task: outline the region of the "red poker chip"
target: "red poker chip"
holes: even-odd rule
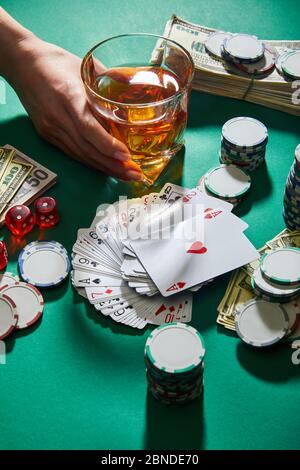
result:
[[[15,329],[23,329],[28,327],[32,325],[37,322],[42,315],[44,306],[44,301],[42,295],[36,287],[30,284],[23,282],[16,282],[13,284],[7,285],[0,289],[1,295],[6,295],[10,297],[14,303],[16,307],[18,315],[18,321]]]

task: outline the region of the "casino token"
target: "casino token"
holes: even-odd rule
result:
[[[290,77],[287,77],[284,72],[282,68],[282,62],[289,53],[293,51],[292,49],[287,49],[282,52],[282,53],[277,56],[275,64],[277,71],[287,79],[290,79]]]
[[[268,46],[265,50],[262,58],[258,61],[254,63],[239,63],[235,65],[244,72],[250,75],[264,75],[268,73],[272,72],[275,66],[276,56],[276,49]]]
[[[214,32],[209,35],[204,44],[207,51],[212,55],[220,59],[222,58],[221,47],[221,46],[226,38],[227,39],[232,36],[231,34],[226,32],[220,31],[216,32]]]
[[[14,330],[18,320],[18,317],[16,305],[10,297],[2,293],[0,296],[0,340],[1,340],[8,336]]]
[[[229,56],[240,61],[247,61],[251,62],[253,61],[257,61],[262,58],[265,48],[264,44],[255,36],[250,35],[246,34],[234,34],[229,38],[224,40],[223,44],[224,50]]]
[[[268,133],[267,129],[264,124],[257,120],[250,117],[238,117],[231,119],[224,124],[222,128],[222,135],[224,139],[228,142],[230,146],[233,146],[237,149],[241,150],[246,148],[251,149],[257,149],[261,146],[265,147],[268,137]]]
[[[18,314],[18,321],[15,329],[23,329],[28,327],[35,323],[41,316],[43,311],[44,305],[44,301],[42,296],[40,292],[33,286],[27,283],[21,282],[15,282],[15,283],[4,287],[0,289],[0,293],[8,295],[12,299],[16,306]]]
[[[10,272],[6,272],[2,274],[0,274],[0,288],[5,285],[12,284],[20,280],[18,276]]]
[[[291,286],[279,284],[273,282],[264,278],[261,272],[260,266],[253,273],[253,281],[256,286],[265,294],[277,297],[285,297],[292,296],[296,294],[300,294],[300,284],[296,286]]]
[[[157,328],[150,334],[147,340],[145,348],[145,352],[148,359],[157,369],[171,373],[178,374],[184,373],[192,370],[200,364],[204,358],[205,352],[204,341],[200,334],[193,327],[180,323],[171,323]]]
[[[299,340],[300,338],[300,314],[298,314],[298,318],[294,330],[283,338],[283,342],[290,343],[294,342],[295,340]]]
[[[63,282],[69,273],[70,267],[70,262],[66,250],[62,245],[58,246],[53,245],[53,243],[41,242],[35,242],[36,244],[28,248],[27,246],[22,250],[19,256],[18,261],[21,277],[26,281],[37,287],[45,288],[55,286]]]
[[[298,144],[295,150],[295,157],[296,163],[300,165],[300,144]],[[300,167],[299,170],[300,172]]]
[[[271,303],[258,299],[251,299],[240,306],[236,311],[235,322],[236,330],[240,338],[249,345],[257,347],[265,347],[273,345],[282,339],[285,335],[289,326],[289,321],[287,313],[282,308],[279,304]]]
[[[294,79],[299,79],[300,77],[300,50],[295,50],[293,51],[292,51],[288,54],[286,54],[281,63],[281,67],[284,73]]]
[[[286,336],[290,335],[297,327],[300,320],[300,307],[299,302],[296,301],[292,301],[284,305],[282,305],[282,307],[288,316],[289,320],[289,327]]]
[[[284,284],[296,284],[300,283],[300,249],[293,247],[286,247],[284,248],[279,248],[265,254],[262,258],[260,262],[260,267],[262,272],[265,277],[274,282],[278,282]]]
[[[212,193],[218,196],[226,198],[239,198],[245,194],[250,189],[251,183],[251,179],[249,175],[235,165],[226,165],[226,164],[212,169],[206,174],[205,179],[205,185],[208,190]]]

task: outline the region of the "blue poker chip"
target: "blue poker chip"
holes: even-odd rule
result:
[[[66,249],[60,243],[53,241],[48,242],[43,241],[39,242],[33,242],[26,246],[21,252],[18,259],[18,262],[20,274],[23,280],[37,287],[44,288],[48,288],[56,286],[63,282],[69,274],[70,268],[70,261]]]

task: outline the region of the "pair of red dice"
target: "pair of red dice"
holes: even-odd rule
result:
[[[35,202],[35,215],[26,205],[17,205],[10,208],[5,217],[5,222],[10,231],[16,236],[21,237],[25,235],[32,230],[36,223],[40,229],[45,229],[50,228],[57,224],[59,220],[59,216],[55,199],[51,197],[40,197]]]

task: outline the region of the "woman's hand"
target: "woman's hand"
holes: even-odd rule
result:
[[[76,56],[61,48],[43,41],[32,34],[18,42],[12,58],[8,75],[8,80],[14,88],[27,111],[38,133],[44,138],[62,150],[70,156],[92,167],[122,179],[138,181],[142,179],[142,174],[138,166],[130,160],[130,155],[126,146],[108,133],[95,118],[89,107],[80,74],[81,60]]]

